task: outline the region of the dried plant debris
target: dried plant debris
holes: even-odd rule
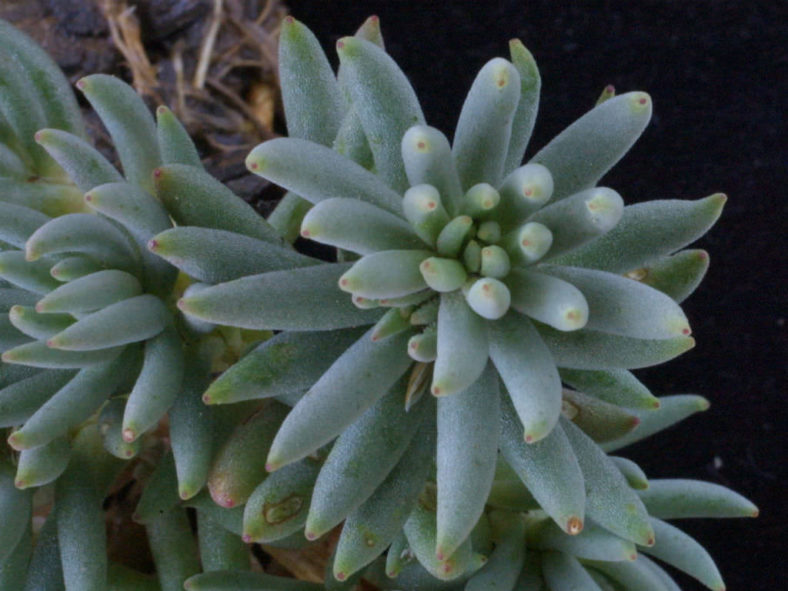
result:
[[[207,169],[263,213],[268,213],[271,203],[282,194],[260,178],[250,175],[243,163],[250,148],[275,134],[276,107],[278,103],[277,48],[278,30],[286,9],[278,0],[8,0],[0,6],[0,17],[11,21],[42,44],[73,82],[90,73],[110,73],[129,81],[152,108],[163,103],[172,108],[195,141]],[[102,152],[114,160],[109,138],[95,115],[85,107],[89,132]]]

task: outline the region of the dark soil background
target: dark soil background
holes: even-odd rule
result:
[[[291,13],[314,29],[336,63],[333,45],[339,37],[352,33],[368,14],[379,14],[387,48],[409,76],[422,102],[428,122],[450,134],[469,86],[481,66],[493,56],[507,56],[509,38],[520,37],[538,60],[543,84],[541,111],[529,155],[593,105],[605,84],[613,83],[620,92],[637,89],[649,91],[655,103],[655,118],[638,143],[603,182],[619,191],[629,203],[658,198],[699,198],[721,190],[731,197],[719,223],[697,246],[709,250],[713,264],[703,285],[685,304],[698,343],[695,349],[665,366],[637,373],[658,394],[697,392],[711,399],[712,409],[626,452],[652,476],[704,479],[729,486],[751,498],[762,510],[758,520],[686,521],[679,524],[706,546],[717,562],[731,590],[788,589],[785,564],[788,483],[786,398],[786,222],[786,128],[784,119],[788,57],[788,15],[778,1],[590,1],[573,3],[544,0],[485,2],[290,0]],[[693,580],[678,578],[684,590],[701,589]]]

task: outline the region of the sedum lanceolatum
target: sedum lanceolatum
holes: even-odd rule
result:
[[[676,590],[674,581],[650,556],[690,574],[712,589],[724,589],[719,571],[701,545],[666,521],[675,518],[752,516],[758,511],[749,501],[718,485],[688,480],[651,480],[630,460],[610,454],[708,407],[700,395],[654,396],[629,370],[665,362],[694,345],[680,302],[697,287],[709,263],[705,251],[683,249],[715,223],[726,197],[625,205],[619,193],[596,184],[636,140],[650,119],[651,99],[644,93],[604,93],[597,106],[521,165],[538,107],[540,77],[533,58],[518,40],[510,43],[511,60],[494,59],[481,69],[462,108],[453,141],[426,124],[414,91],[386,51],[375,17],[337,45],[341,65],[336,77],[311,31],[290,17],[283,22],[278,60],[289,136],[261,144],[248,156],[249,169],[289,190],[267,222],[202,168],[195,146],[169,109],[160,107],[155,121],[131,88],[108,76],[88,76],[77,84],[111,134],[123,175],[89,144],[74,98],[64,78],[39,47],[5,23],[0,23],[0,279],[0,350],[0,428],[8,429],[9,446],[0,455],[0,587],[12,589],[352,589],[361,577],[382,589],[614,589]],[[157,573],[155,579],[108,560],[102,503],[110,486],[133,481],[143,488],[133,518],[145,526]],[[248,542],[299,550],[344,522],[323,583],[298,582],[250,570]],[[336,248],[336,263],[302,255],[290,245],[299,236]],[[42,527],[31,521],[31,512],[48,516]],[[187,509],[196,513],[196,536]]]
[[[244,511],[244,539],[266,542],[303,530],[308,539],[317,539],[344,521],[333,561],[333,577],[343,582],[372,562],[368,575],[384,588],[433,589],[524,589],[535,580],[553,589],[676,588],[669,576],[640,551],[689,572],[714,590],[723,588],[717,568],[699,544],[661,519],[686,515],[752,515],[752,504],[717,487],[689,481],[649,482],[633,462],[607,454],[708,407],[703,397],[686,395],[655,398],[629,370],[660,364],[694,346],[680,303],[700,283],[709,262],[705,251],[681,250],[705,233],[718,218],[726,197],[718,194],[696,201],[666,200],[626,206],[617,191],[596,185],[641,134],[652,113],[647,93],[604,94],[598,105],[521,165],[536,114],[540,80],[533,58],[518,40],[510,43],[511,61],[495,58],[482,68],[465,101],[452,142],[427,124],[407,78],[385,52],[376,18],[336,44],[341,66],[335,77],[314,36],[299,22],[286,18],[280,42],[280,77],[289,136],[257,146],[246,159],[250,170],[290,191],[270,219],[291,239],[296,235],[337,248],[337,262],[250,276],[211,287],[178,302],[188,316],[216,324],[280,331],[215,380],[203,397],[207,404],[223,404],[290,391],[301,394],[267,450],[268,476],[251,495]],[[664,511],[671,499],[684,509]],[[272,519],[268,507],[283,508]],[[313,468],[315,454],[326,459]]]
[[[108,588],[181,589],[185,578],[203,569],[249,568],[249,549],[209,509],[197,511],[199,548],[192,536],[185,504],[200,505],[200,492],[212,474],[214,457],[239,422],[260,411],[259,405],[242,405],[228,411],[205,408],[200,399],[214,372],[223,370],[247,345],[268,335],[191,323],[181,317],[174,304],[179,296],[200,289],[200,280],[226,280],[242,274],[293,266],[302,258],[254,210],[203,170],[195,147],[171,111],[160,106],[155,121],[143,102],[127,84],[106,75],[87,76],[76,84],[109,131],[123,170],[123,175],[88,142],[79,108],[65,77],[45,53],[23,34],[0,20],[0,157],[0,281],[0,352],[0,425],[9,440],[0,457],[0,589],[60,588],[103,591]],[[102,502],[121,471],[120,482],[148,482],[133,517],[146,528],[160,583],[109,560]],[[266,251],[266,257],[250,257],[230,267],[215,264],[228,240]],[[31,512],[48,515],[43,527],[32,527]],[[175,257],[192,279],[182,274],[162,254]],[[269,422],[277,418],[276,404],[266,404]]]

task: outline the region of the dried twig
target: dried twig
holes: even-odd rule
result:
[[[201,45],[199,58],[193,81],[193,86],[198,89],[202,89],[204,87],[216,40],[223,18],[223,0],[214,0],[212,17],[206,34]]]
[[[124,57],[132,74],[133,86],[141,94],[150,96],[160,102],[161,98],[157,90],[158,85],[156,68],[152,65],[141,40],[139,21],[134,14],[134,7],[128,7],[124,0],[103,0],[100,5],[108,24],[113,42]]]

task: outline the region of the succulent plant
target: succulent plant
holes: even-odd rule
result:
[[[280,45],[280,76],[289,137],[265,142],[248,155],[249,169],[289,190],[268,221],[203,170],[195,146],[170,110],[160,107],[155,121],[132,89],[110,76],[88,76],[77,84],[110,132],[124,175],[86,141],[80,114],[64,76],[33,42],[0,20],[0,307],[0,428],[11,430],[0,455],[0,589],[352,589],[361,577],[382,589],[642,589],[671,591],[677,584],[648,555],[687,572],[712,589],[725,588],[713,561],[697,542],[664,520],[680,518],[754,516],[758,510],[746,499],[720,486],[691,480],[650,480],[633,461],[610,454],[708,407],[699,395],[654,396],[629,370],[665,362],[694,345],[680,303],[697,287],[709,263],[705,251],[683,249],[715,223],[726,197],[656,201],[626,206],[617,192],[596,184],[640,135],[651,114],[651,98],[639,92],[616,96],[608,88],[596,106],[521,166],[536,114],[541,80],[533,58],[518,40],[510,43],[511,60],[494,59],[481,69],[464,104],[452,142],[426,123],[408,80],[385,52],[377,18],[338,43],[341,66],[336,76],[313,34],[299,21],[284,19]],[[102,500],[116,482],[142,488],[133,518],[145,527],[158,580],[108,560]],[[297,550],[343,523],[324,583],[299,582],[250,570],[248,542]],[[336,248],[336,261],[318,260],[291,247],[297,235]],[[33,527],[33,511],[47,519]]]
[[[187,316],[224,325],[281,331],[223,374],[203,396],[209,405],[306,390],[283,422],[268,451],[267,468],[273,472],[250,497],[244,517],[245,539],[267,541],[304,528],[307,539],[318,538],[345,519],[332,570],[343,581],[388,549],[386,572],[396,574],[401,555],[414,554],[420,564],[414,572],[445,580],[469,580],[466,589],[486,588],[484,581],[507,580],[501,588],[513,588],[524,564],[495,555],[522,548],[523,531],[530,547],[549,552],[541,560],[552,589],[601,576],[624,582],[635,571],[670,578],[645,559],[620,569],[610,564],[636,556],[635,546],[688,570],[715,589],[722,583],[704,551],[678,531],[654,519],[634,489],[645,482],[634,464],[604,453],[659,430],[708,405],[697,396],[654,397],[628,370],[661,363],[693,347],[688,321],[678,305],[700,282],[709,262],[705,251],[680,250],[705,233],[718,218],[726,196],[718,194],[696,201],[665,200],[627,206],[616,191],[595,185],[638,138],[651,116],[651,101],[647,93],[605,94],[599,104],[520,166],[537,110],[540,78],[532,57],[519,41],[511,42],[511,62],[496,57],[481,69],[462,108],[452,146],[442,132],[427,126],[409,81],[383,49],[376,19],[336,44],[341,65],[336,79],[313,34],[292,18],[282,26],[280,76],[290,138],[273,139],[253,149],[246,162],[252,171],[290,191],[276,220],[282,230],[300,223],[301,236],[337,248],[338,262],[250,276],[205,289],[178,302]],[[517,487],[522,501],[500,508],[529,514],[492,514],[496,549],[483,569],[485,542],[474,538],[489,506],[506,486]],[[287,528],[265,522],[265,504],[295,498]],[[309,494],[279,484],[308,471],[315,484]],[[307,470],[311,455],[334,441],[321,468]],[[695,491],[697,500],[714,496],[716,489],[681,482]],[[753,514],[749,502],[728,498],[739,514]],[[425,582],[395,580],[392,587],[434,588]],[[495,471],[517,475],[499,482]],[[585,540],[600,554],[584,554]]]
[[[0,586],[4,589],[38,588],[36,584],[65,584],[68,589],[106,589],[107,583],[147,586],[153,583],[142,575],[108,562],[102,501],[125,461],[145,455],[135,466],[135,477],[144,480],[147,470],[154,485],[137,510],[136,519],[145,525],[163,588],[181,588],[184,578],[201,570],[186,511],[177,501],[193,499],[207,482],[215,452],[237,423],[255,409],[241,406],[228,413],[205,408],[199,400],[212,372],[222,370],[248,343],[268,335],[188,323],[173,304],[181,294],[200,288],[157,253],[171,253],[197,239],[201,264],[190,275],[202,278],[218,272],[220,280],[235,277],[228,269],[216,270],[217,251],[231,226],[249,245],[264,239],[273,245],[265,261],[244,261],[243,273],[289,266],[288,257],[299,257],[256,212],[203,170],[195,147],[171,111],[161,106],[155,123],[144,103],[128,85],[107,75],[87,76],[76,84],[107,126],[125,175],[87,142],[78,106],[64,76],[38,45],[0,20],[2,155],[0,209],[0,301],[4,315],[0,321],[0,428],[14,427],[7,441],[20,454],[0,457],[2,520],[0,563],[31,560],[29,569],[0,566]],[[204,568],[248,568],[248,550],[240,539],[198,510]],[[30,559],[31,510],[34,490],[48,490],[55,503]],[[159,437],[141,437],[156,428],[167,414],[169,453]],[[148,249],[149,239],[158,233],[163,238]]]

